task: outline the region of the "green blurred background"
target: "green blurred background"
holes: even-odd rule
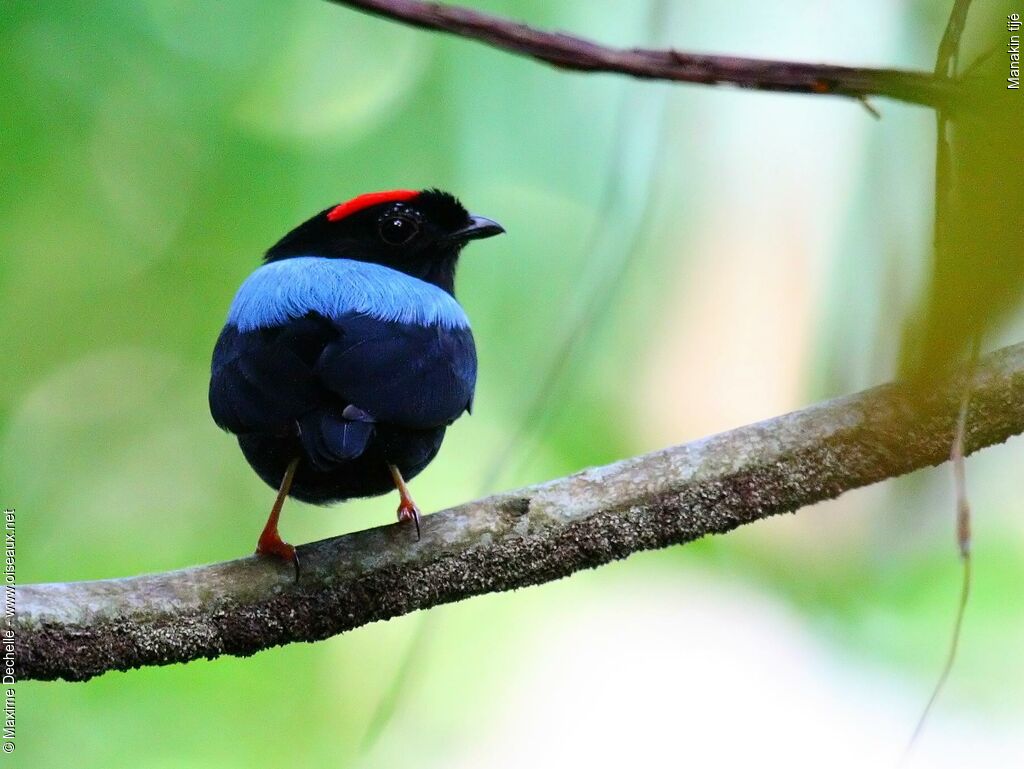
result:
[[[566,74],[474,44],[410,29],[311,0],[36,4],[15,0],[0,10],[2,189],[0,200],[0,353],[0,503],[17,508],[19,582],[90,579],[170,569],[250,553],[273,496],[207,415],[208,358],[233,293],[269,244],[312,212],[367,190],[438,185],[505,225],[509,235],[467,250],[457,291],[473,322],[482,369],[474,414],[452,428],[441,455],[412,487],[426,510],[720,431],[887,380],[898,368],[902,326],[926,289],[931,235],[934,115],[926,110],[879,100],[880,122],[855,102],[639,82],[615,76]],[[17,752],[1,760],[23,767],[481,766],[653,764],[831,766],[889,765],[903,747],[945,654],[959,582],[948,469],[938,467],[710,541],[642,556],[554,584],[434,609],[327,640],[235,658],[106,675],[84,684],[20,683]],[[476,0],[475,7],[613,43],[930,70],[949,8],[934,3],[659,2]],[[1020,482],[1024,442],[1018,438],[967,462],[976,520],[976,583],[959,662],[915,758],[923,766],[1024,766],[1024,509]],[[395,500],[381,497],[327,509],[288,503],[281,531],[297,543],[393,521]],[[573,353],[541,411],[532,404],[566,337]],[[1019,316],[1002,329],[1002,343],[1024,338]]]

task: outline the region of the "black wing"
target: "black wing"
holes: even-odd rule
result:
[[[214,351],[209,395],[211,412],[218,426],[237,434],[256,432],[290,434],[303,419],[330,420],[332,432],[345,431],[345,422],[372,420],[420,430],[449,424],[471,406],[477,367],[475,347],[470,330],[405,324],[378,320],[364,315],[346,315],[332,320],[314,313],[280,326],[241,333],[231,324],[223,329]],[[351,404],[367,416],[354,420],[345,419],[341,414]]]
[[[377,421],[418,429],[436,428],[450,424],[471,406],[477,370],[475,344],[470,330],[385,322],[364,316],[352,316],[336,321],[339,337],[326,346],[315,367],[318,379],[328,390],[367,413]]]

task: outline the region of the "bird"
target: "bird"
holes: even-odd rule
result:
[[[477,371],[477,353],[468,317],[453,293],[459,256],[466,243],[506,232],[495,220],[470,214],[454,195],[437,189],[401,189],[363,194],[323,210],[290,231],[266,252],[262,263],[243,281],[232,301],[212,354],[208,404],[215,425],[234,435],[249,466],[277,495],[256,546],[256,554],[290,561],[299,580],[299,561],[295,548],[282,539],[277,526],[287,497],[322,505],[399,491],[398,521],[413,522],[419,539],[421,514],[407,486],[438,454],[448,425],[472,410]]]

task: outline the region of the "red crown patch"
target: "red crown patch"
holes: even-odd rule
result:
[[[411,190],[392,190],[387,191],[363,194],[337,206],[327,213],[327,220],[332,221],[338,221],[368,207],[387,202],[407,201],[417,196],[419,192]]]

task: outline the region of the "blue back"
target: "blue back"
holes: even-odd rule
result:
[[[435,286],[383,266],[340,259],[299,257],[263,265],[239,289],[214,352],[209,397],[213,418],[223,428],[239,435],[257,433],[286,435],[296,430],[296,424],[321,426],[325,436],[345,436],[323,450],[330,456],[349,456],[354,450],[353,436],[365,435],[365,429],[347,430],[342,413],[347,405],[355,406],[375,422],[418,430],[447,426],[471,406],[477,371],[475,344],[464,312],[452,296]]]
[[[462,308],[452,296],[437,286],[382,265],[345,259],[306,256],[286,259],[261,266],[244,281],[233,300],[227,320],[243,332],[280,325],[290,319],[300,318],[311,312],[333,319],[344,315],[359,314],[380,320],[423,326],[439,326],[446,329],[469,328],[469,322]]]

